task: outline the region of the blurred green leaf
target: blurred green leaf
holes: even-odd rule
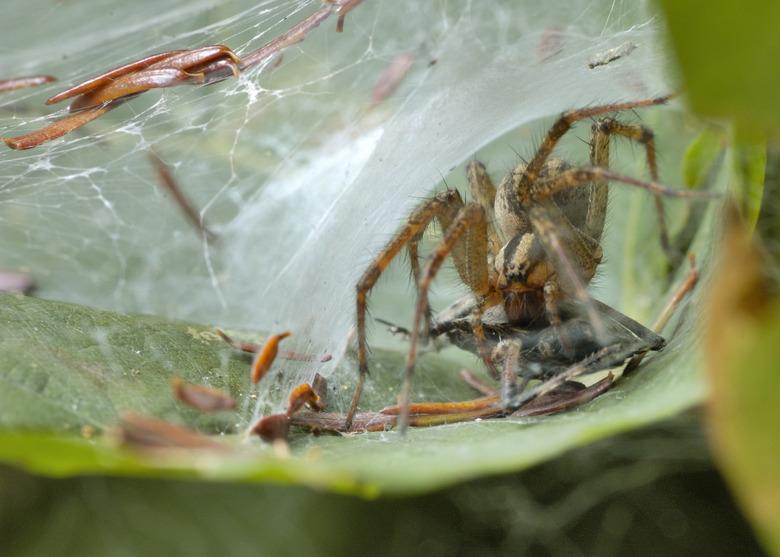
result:
[[[776,132],[780,127],[780,113],[777,106],[777,93],[780,89],[780,73],[775,71],[780,55],[780,34],[776,33],[780,17],[780,3],[773,0],[754,0],[746,2],[699,0],[686,1],[660,0],[665,16],[671,42],[679,64],[686,93],[694,110],[702,115],[733,118],[741,125],[749,129],[758,129]]]
[[[780,454],[777,441],[780,437],[780,376],[777,372],[777,363],[780,359],[780,303],[770,297],[770,288],[759,252],[751,242],[745,229],[731,217],[728,222],[723,257],[710,297],[710,316],[708,346],[709,373],[712,387],[712,399],[708,409],[715,451],[724,473],[768,549],[780,555],[780,477],[777,472],[780,465]]]
[[[35,477],[0,466],[0,544],[4,556],[104,556],[110,554],[183,556],[304,555],[312,556],[351,555],[401,556],[414,555],[626,555],[638,556],[757,555],[761,552],[712,465],[695,412],[658,425],[591,444],[519,474],[484,479],[425,495],[369,501],[305,488],[130,478],[82,477],[63,480]]]
[[[780,552],[780,486],[777,482],[779,405],[776,368],[777,354],[777,317],[751,315],[759,298],[762,306],[772,305],[751,247],[745,242],[735,247],[744,232],[731,229],[726,238],[728,245],[721,255],[723,263],[715,274],[716,281],[707,325],[710,337],[708,369],[714,396],[709,407],[714,440],[725,474],[767,545],[776,552]],[[767,161],[767,140],[776,141],[780,127],[780,109],[776,99],[780,84],[780,74],[773,70],[780,58],[780,37],[776,31],[780,15],[780,4],[773,1],[755,1],[744,3],[661,0],[671,40],[679,63],[686,94],[694,111],[704,115],[729,119],[733,123],[730,192],[746,226],[752,230],[760,216],[766,187],[771,189],[777,185],[765,185]],[[713,147],[705,141],[690,153],[693,162]]]
[[[746,222],[752,228],[756,223],[758,219],[764,192],[765,174],[767,159],[767,147],[766,140],[759,134],[748,134],[737,129],[732,152],[733,178],[731,191]]]
[[[346,436],[297,436],[292,440],[293,457],[281,460],[256,439],[244,440],[239,430],[251,421],[254,409],[248,380],[248,361],[222,344],[207,328],[142,316],[126,316],[63,303],[7,295],[0,298],[0,360],[8,363],[0,372],[4,387],[0,393],[0,459],[38,473],[59,476],[79,474],[146,475],[299,484],[364,495],[425,492],[471,478],[526,468],[580,445],[668,417],[701,401],[703,394],[694,351],[690,349],[690,328],[685,326],[664,353],[648,359],[648,365],[599,399],[577,410],[553,417],[493,420],[414,430],[403,440],[394,432]],[[83,428],[88,425],[99,433],[109,429],[124,410],[164,417],[212,433],[223,433],[232,451],[224,454],[187,453],[164,459],[128,452],[109,443],[100,435],[91,438]],[[168,383],[174,373],[188,380],[226,388],[239,402],[240,414],[205,418],[174,402]],[[458,367],[437,354],[423,357],[415,394],[441,400],[473,397],[453,376]],[[402,370],[402,354],[375,350],[374,386],[364,404],[376,408],[392,399],[397,388],[397,375],[388,370]]]
[[[723,130],[717,128],[707,127],[687,147],[683,164],[683,175],[684,185],[690,189],[699,189],[706,182],[718,160],[724,155],[726,140]]]
[[[712,414],[714,421],[716,440],[725,473],[750,516],[755,520],[760,536],[775,555],[780,555],[780,462],[778,451],[780,434],[780,376],[777,372],[777,364],[780,360],[780,307],[776,303],[766,317],[749,329],[740,328],[740,335],[746,337],[714,383],[717,387],[713,394]]]

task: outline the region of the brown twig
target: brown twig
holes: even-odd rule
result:
[[[184,216],[196,230],[210,241],[214,241],[219,237],[209,229],[200,215],[192,206],[189,201],[182,192],[167,166],[154,151],[149,150],[147,154],[150,161],[155,168],[158,175],[160,184],[169,192],[178,208]]]
[[[311,362],[317,361],[322,363],[330,361],[333,355],[327,353],[320,356],[309,354],[285,350],[278,350],[278,357],[288,360]],[[254,354],[260,351],[263,345],[249,342],[238,341],[229,336],[220,329],[215,329],[220,338],[232,347],[243,352]]]
[[[115,101],[106,105],[94,107],[84,111],[75,113],[56,121],[49,125],[43,128],[21,136],[12,137],[3,139],[7,146],[13,149],[20,150],[30,149],[38,146],[46,142],[56,139],[81,127],[103,115],[118,105],[119,101]]]
[[[293,333],[286,331],[282,333],[270,336],[257,354],[252,365],[251,372],[251,380],[253,384],[258,384],[270,369],[278,353],[278,346],[281,340],[290,336]]]
[[[29,88],[56,81],[55,77],[47,75],[41,75],[37,76],[29,76],[13,78],[2,80],[0,80],[0,92],[4,92],[22,89]]]
[[[341,3],[342,4],[338,11],[338,18],[336,30],[338,32],[343,32],[345,19],[347,14],[360,4],[361,4],[363,0],[347,0]]]
[[[359,3],[354,0],[336,0],[325,4],[309,16],[281,35],[257,49],[242,57],[240,67],[242,71],[261,64],[277,53],[292,45],[302,42],[310,31],[318,26],[338,10],[343,28],[343,17]]]
[[[175,397],[183,403],[203,412],[210,413],[231,410],[235,410],[236,406],[235,400],[223,391],[203,385],[198,385],[186,383],[179,377],[174,377],[171,381]]]
[[[149,450],[172,449],[211,449],[223,450],[227,448],[224,444],[216,442],[212,438],[189,429],[157,418],[142,416],[138,414],[131,413],[123,416],[114,434],[121,444],[140,449]]]
[[[391,95],[397,88],[401,82],[408,73],[414,62],[414,58],[412,54],[408,53],[402,53],[395,57],[386,70],[381,74],[372,91],[372,106],[379,104]]]
[[[29,275],[23,273],[7,271],[0,271],[0,292],[4,293],[27,294],[32,291],[34,287],[34,283],[32,279]]]

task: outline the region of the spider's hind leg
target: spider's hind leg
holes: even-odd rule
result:
[[[655,140],[653,131],[646,126],[639,124],[627,124],[613,118],[606,117],[593,122],[590,160],[593,167],[608,168],[610,155],[610,141],[613,135],[621,136],[638,143],[644,147],[647,165],[652,182],[658,182],[658,177]],[[595,180],[592,186],[591,193],[591,202],[587,216],[586,225],[589,234],[599,242],[604,228],[608,191],[607,181],[601,180]],[[659,233],[661,245],[670,262],[675,263],[680,257],[671,246],[661,194],[655,193],[654,199],[659,229]]]

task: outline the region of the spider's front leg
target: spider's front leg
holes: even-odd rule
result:
[[[399,414],[398,425],[399,431],[403,434],[409,424],[411,384],[416,362],[417,348],[423,318],[429,307],[428,294],[430,286],[447,256],[452,254],[460,277],[476,296],[478,301],[478,311],[473,315],[475,336],[482,346],[479,351],[490,369],[492,361],[484,348],[484,332],[480,343],[481,319],[481,311],[502,302],[500,294],[491,286],[487,264],[488,240],[488,224],[484,208],[476,203],[470,203],[462,207],[447,229],[444,237],[430,256],[419,281],[417,303],[409,343],[409,350],[402,387],[399,396]]]
[[[356,286],[356,331],[358,347],[359,376],[348,412],[345,419],[344,430],[349,431],[360,400],[368,369],[368,350],[366,338],[366,324],[367,296],[381,275],[391,262],[405,246],[413,246],[413,271],[416,264],[416,246],[419,238],[434,218],[447,219],[446,215],[456,212],[464,204],[457,191],[448,190],[423,203],[414,210],[406,223],[394,236],[364,272]]]

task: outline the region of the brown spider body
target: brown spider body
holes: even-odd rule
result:
[[[526,165],[519,165],[512,174],[503,180],[496,193],[494,208],[495,221],[505,242],[494,258],[493,269],[497,288],[501,294],[508,323],[526,326],[546,322],[544,286],[557,278],[556,269],[534,229],[528,216],[517,202],[513,191],[515,184],[513,176],[524,171]],[[597,201],[590,199],[588,188],[579,188],[557,192],[550,201],[570,225],[570,231],[575,233],[581,240],[575,247],[588,250],[577,268],[580,281],[585,284],[590,282],[602,257],[599,241],[603,227],[603,216],[598,230],[589,230],[587,226],[588,212],[598,212],[603,215],[606,210],[606,195]],[[540,178],[546,180],[556,178],[572,166],[560,159],[553,159],[546,162],[540,173]]]
[[[564,364],[573,363],[577,374],[605,368],[607,359],[613,365],[643,351],[662,347],[663,339],[614,310],[591,299],[586,290],[602,258],[600,243],[605,221],[609,181],[620,182],[645,189],[655,195],[662,246],[670,251],[660,196],[692,198],[708,195],[670,189],[658,184],[653,133],[647,128],[604,117],[608,113],[666,103],[668,96],[567,111],[557,119],[529,162],[518,166],[495,188],[483,165],[475,161],[466,170],[473,200],[466,204],[455,190],[447,190],[422,203],[366,270],[357,285],[357,327],[359,379],[343,429],[350,429],[368,369],[365,323],[368,293],[392,260],[405,246],[409,251],[413,277],[417,286],[417,300],[404,379],[399,399],[399,428],[403,431],[408,423],[411,385],[418,343],[437,329],[431,323],[428,294],[431,283],[447,257],[451,256],[460,279],[473,294],[470,341],[495,379],[501,378],[503,403],[507,412],[517,408],[517,378],[528,374],[524,357],[530,353],[526,344],[549,345],[548,341],[541,342],[538,334],[553,335],[557,353],[564,355]],[[574,167],[551,156],[558,141],[577,121],[601,116],[592,126],[591,167]],[[646,181],[608,171],[610,139],[615,135],[640,143],[644,147],[651,180]],[[518,332],[521,346],[516,344],[502,374],[496,369],[488,336],[496,333],[482,319],[501,308],[503,325]],[[418,260],[418,243],[429,224],[436,220],[445,234],[421,270]],[[627,345],[612,330],[611,323],[632,333],[639,344]],[[536,364],[550,369],[543,351]],[[569,370],[557,375],[568,378]],[[587,345],[576,345],[583,338]]]

